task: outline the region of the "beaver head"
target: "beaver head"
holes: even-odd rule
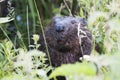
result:
[[[79,47],[80,43],[79,45],[79,40],[77,35],[77,31],[79,30],[77,30],[79,22],[81,25],[81,27],[85,27],[87,24],[85,20],[86,19],[81,18],[77,18],[68,16],[64,17],[54,17],[51,22],[51,23],[45,30],[45,34],[47,42],[49,47],[52,48],[56,49],[61,52],[68,52],[70,50],[74,49],[75,47]]]

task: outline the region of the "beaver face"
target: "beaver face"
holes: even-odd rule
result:
[[[54,17],[52,20],[51,25],[47,26],[49,27],[46,32],[46,39],[48,43],[49,46],[52,47],[53,47],[59,50],[60,51],[67,51],[71,49],[77,45],[79,45],[79,39],[78,41],[77,31],[78,23],[81,23],[81,27],[83,27],[87,25],[85,20],[82,18],[68,17],[68,16],[66,17]]]

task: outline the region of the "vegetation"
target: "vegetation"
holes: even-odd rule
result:
[[[120,74],[120,41],[120,0],[62,0],[53,0],[55,1],[49,0],[16,0],[12,0],[12,2],[8,4],[8,9],[9,13],[5,17],[1,17],[0,20],[0,80],[17,80],[15,79],[22,80],[49,80],[50,78],[54,78],[59,75],[66,76],[68,80],[119,80],[120,78],[119,74]],[[48,60],[45,56],[46,56],[43,52],[38,50],[38,47],[40,47],[40,45],[37,41],[39,40],[39,36],[36,34],[43,33],[43,28],[50,22],[50,18],[54,15],[64,15],[62,16],[68,15],[66,16],[72,15],[76,17],[80,16],[86,19],[88,24],[88,27],[91,31],[93,35],[93,49],[90,57],[88,56],[84,56],[84,58],[83,63],[67,64],[54,69],[50,66],[44,63],[47,59]],[[47,76],[47,72],[51,71],[49,70],[53,70],[53,71],[50,76]],[[11,3],[15,3],[15,10],[12,6]],[[34,42],[33,46],[30,43],[32,38]],[[3,1],[1,0],[0,3],[0,8]],[[15,24],[11,26],[10,27],[11,24]],[[12,28],[14,27],[15,29]],[[34,34],[33,36],[31,35]]]

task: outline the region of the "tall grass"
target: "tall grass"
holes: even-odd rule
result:
[[[6,37],[6,40],[0,39],[0,79],[3,80],[14,80],[18,79],[23,80],[49,80],[49,78],[53,78],[60,75],[65,76],[66,76],[68,80],[119,80],[120,78],[119,73],[120,75],[120,61],[119,63],[120,57],[119,53],[120,49],[120,14],[120,10],[119,5],[120,7],[120,1],[118,0],[77,0],[78,4],[77,5],[78,11],[76,11],[78,15],[72,13],[70,5],[74,4],[73,1],[65,0],[67,1],[64,0],[64,2],[60,2],[56,0],[56,2],[51,2],[52,4],[51,9],[55,10],[56,9],[60,9],[59,11],[65,10],[71,12],[67,15],[71,14],[74,16],[78,16],[86,18],[88,24],[88,28],[91,30],[93,37],[93,44],[94,42],[93,49],[91,55],[91,57],[84,60],[83,63],[70,64],[61,66],[55,69],[50,76],[47,76],[47,71],[48,73],[50,69],[51,71],[51,66],[49,66],[44,62],[47,60],[45,53],[42,52],[37,50],[40,45],[38,42],[39,38],[39,35],[35,35],[31,38],[34,40],[34,44],[30,46],[30,37],[31,33],[35,34],[41,31],[43,34],[45,43],[47,42],[46,41],[43,29],[43,22],[47,20],[47,18],[43,16],[39,16],[43,14],[41,12],[41,8],[42,6],[45,10],[44,14],[47,14],[47,16],[51,16],[52,10],[50,13],[49,11],[49,7],[47,4],[51,3],[48,1],[27,0],[27,1],[22,0],[20,1],[15,1],[17,6],[16,7],[16,16],[20,15],[21,19],[22,18],[19,22],[15,19],[14,23],[17,30],[17,42],[15,39],[17,46],[18,44],[17,49],[14,45],[11,39],[6,31],[6,28],[3,27],[7,25],[0,22],[0,28]],[[64,9],[58,7],[57,8],[55,3],[60,3],[58,4],[65,3],[61,5]],[[51,63],[49,54],[48,49],[46,44],[48,59]],[[99,45],[99,53],[95,50],[96,46],[96,43],[98,47]],[[29,46],[33,48],[33,50],[28,50]],[[36,1],[40,3],[40,5],[36,4]],[[20,10],[22,6],[22,9],[24,6],[24,9]],[[8,18],[6,22],[9,22]],[[40,8],[37,6],[41,6]],[[21,6],[18,5],[21,4]],[[5,24],[5,19],[4,22]]]

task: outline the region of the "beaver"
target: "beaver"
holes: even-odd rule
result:
[[[46,27],[44,31],[48,49],[49,52],[52,65],[52,66],[57,67],[63,64],[72,63],[76,63],[74,62],[80,61],[80,57],[82,57],[84,55],[90,55],[92,47],[92,36],[91,32],[87,29],[87,23],[85,19],[80,17],[76,18],[71,16],[63,16],[65,17],[60,16],[56,16],[54,17],[53,17],[50,24]],[[39,49],[45,52],[46,52],[46,50],[44,40],[45,39],[41,38],[43,40],[40,40],[41,48]],[[84,37],[81,37],[81,42],[78,36],[77,33],[78,35],[78,25],[80,22],[80,30],[85,33],[83,34],[82,32],[79,36],[83,36],[84,35]],[[40,36],[42,37],[42,35]]]

